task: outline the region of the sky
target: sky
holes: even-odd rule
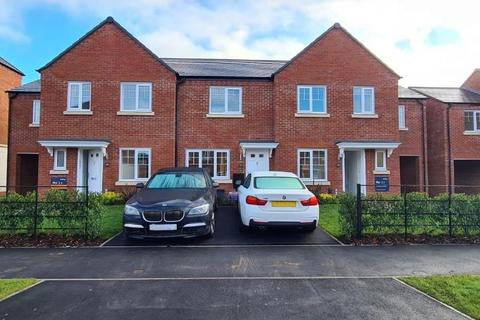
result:
[[[406,86],[460,86],[475,68],[480,68],[480,1],[474,0],[313,0],[150,0],[0,0],[0,55],[25,73],[24,83],[40,78],[36,71],[108,16],[112,16],[136,37],[160,57],[190,57],[258,59],[290,59],[297,53],[336,22],[338,22],[402,77],[400,84]]]

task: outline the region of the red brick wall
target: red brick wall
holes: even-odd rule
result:
[[[103,189],[113,189],[118,177],[119,147],[148,147],[152,149],[152,172],[160,168],[174,165],[174,129],[176,78],[174,74],[161,64],[141,47],[113,24],[108,23],[102,27],[41,73],[42,89],[42,118],[39,133],[39,139],[99,139],[111,141],[107,151],[109,158],[105,159]],[[125,81],[152,82],[152,110],[155,116],[123,116],[116,114],[120,109],[120,84]],[[92,89],[91,109],[94,115],[64,115],[67,105],[67,81],[91,81]],[[40,170],[39,184],[50,184],[49,170],[53,168],[53,160],[44,149],[40,156]],[[72,149],[68,154],[69,184],[76,184],[76,151]]]
[[[0,144],[6,145],[8,137],[8,110],[9,102],[8,93],[4,92],[21,85],[22,77],[21,75],[4,66],[0,64]]]
[[[475,69],[474,71],[467,79],[462,85],[462,88],[478,91],[480,91],[480,69]]]
[[[399,99],[399,105],[404,105],[406,112],[406,126],[408,130],[400,130],[400,140],[401,144],[398,149],[399,156],[417,156],[419,165],[418,175],[419,175],[418,180],[420,185],[424,185],[424,170],[423,165],[424,161],[423,156],[424,152],[423,149],[424,137],[422,133],[424,129],[423,118],[423,106],[419,100],[411,99]]]
[[[334,29],[311,47],[274,78],[274,132],[275,140],[280,143],[274,159],[275,169],[297,172],[297,148],[328,148],[328,178],[333,188],[342,191],[342,168],[339,164],[338,156],[339,152],[336,142],[340,140],[388,140],[399,141],[398,120],[398,78],[355,42],[340,29]],[[327,112],[331,114],[329,118],[296,118],[297,102],[296,103],[297,85],[314,84],[327,85]],[[353,86],[375,86],[375,109],[379,119],[362,119],[352,118],[353,108]],[[387,161],[387,167],[391,172],[390,179],[392,185],[399,184],[399,171],[398,150]],[[374,157],[367,152],[367,184],[373,184]]]
[[[38,138],[39,128],[35,127],[28,127],[32,120],[32,112],[33,100],[37,100],[40,99],[40,94],[27,94],[23,93],[15,96],[10,100],[10,113],[11,121],[9,131],[10,131],[8,172],[8,185],[16,185],[16,164],[17,154],[22,153],[40,153],[42,148],[38,144]]]

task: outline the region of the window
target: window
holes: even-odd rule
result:
[[[354,114],[375,114],[375,108],[374,87],[354,87],[353,94]]]
[[[250,187],[251,179],[251,174],[248,174],[244,181],[242,185],[244,185],[242,186],[248,189]]]
[[[186,161],[186,167],[197,167],[206,169],[210,176],[215,179],[227,179],[229,176],[230,159],[229,154],[229,150],[187,150]]]
[[[150,112],[152,105],[152,83],[121,83],[121,111],[132,112]]]
[[[255,177],[254,180],[254,185],[256,189],[304,189],[304,185],[302,183],[298,178],[290,177]]]
[[[40,100],[33,100],[32,115],[32,125],[37,125],[37,127],[40,123]]]
[[[67,167],[66,165],[67,159],[67,154],[66,149],[54,149],[54,170],[63,171],[65,171]]]
[[[406,129],[406,110],[404,105],[399,105],[398,108],[399,126],[400,129]]]
[[[465,131],[473,132],[477,132],[480,131],[480,111],[465,111],[464,116],[464,123]]]
[[[209,113],[214,114],[242,114],[242,89],[237,87],[210,87],[210,100]]]
[[[300,113],[326,113],[326,86],[297,86],[297,111]]]
[[[386,151],[384,150],[376,150],[375,155],[375,171],[387,171],[386,164]]]
[[[91,82],[68,82],[68,111],[89,111],[91,107]]]
[[[159,173],[153,176],[153,177],[149,182],[146,187],[148,189],[172,189],[205,188],[207,187],[207,183],[205,175],[199,172],[166,172],[164,173]]]
[[[298,175],[301,179],[308,180],[312,180],[327,181],[327,151],[323,149],[299,149],[297,162],[298,168]]]
[[[120,180],[125,181],[146,180],[150,177],[151,165],[151,149],[120,149],[120,171],[119,176]]]

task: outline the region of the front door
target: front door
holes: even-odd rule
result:
[[[362,184],[362,193],[366,193],[366,186],[365,188],[366,181],[365,154],[365,150],[358,150],[354,151],[344,151],[344,157],[343,161],[344,171],[344,192],[355,194],[356,192],[357,184]]]
[[[269,171],[269,154],[268,150],[247,150],[246,153],[246,175],[253,172],[260,171]]]
[[[88,150],[88,169],[87,174],[88,192],[102,192],[102,187],[103,165],[103,155],[102,151],[97,149],[98,150]]]

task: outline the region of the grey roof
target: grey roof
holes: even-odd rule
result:
[[[40,80],[37,80],[30,82],[18,87],[17,87],[7,91],[9,92],[26,93],[40,93],[41,89],[41,82]]]
[[[427,96],[435,99],[445,103],[474,104],[480,104],[480,94],[462,88],[450,87],[410,87],[410,88]]]
[[[23,76],[25,75],[18,69],[11,64],[7,61],[1,57],[0,58],[0,64],[5,66],[6,67],[19,74]]]
[[[410,89],[400,86],[398,86],[398,96],[399,98],[410,99],[427,99],[427,97],[426,96],[419,93]]]
[[[205,59],[183,58],[162,58],[163,61],[181,76],[190,77],[212,77],[219,78],[224,77],[247,78],[270,78],[274,72],[287,63],[287,61],[279,60],[253,60],[231,59]]]

